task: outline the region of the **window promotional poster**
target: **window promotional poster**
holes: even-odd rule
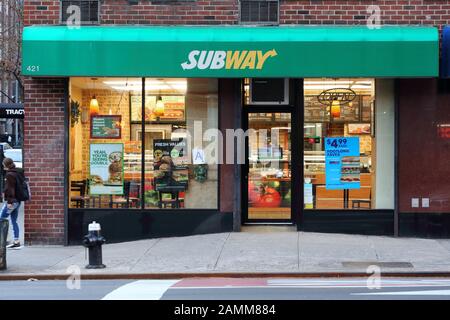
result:
[[[123,151],[124,147],[122,143],[92,143],[90,146],[90,195],[122,195],[124,186],[123,175]]]
[[[325,160],[326,182],[326,189],[329,190],[356,189],[360,189],[360,150],[359,137],[334,137],[325,139]]]

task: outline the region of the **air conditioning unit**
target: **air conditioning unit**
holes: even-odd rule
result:
[[[254,78],[250,79],[249,96],[250,104],[257,105],[289,105],[289,79],[285,78]]]

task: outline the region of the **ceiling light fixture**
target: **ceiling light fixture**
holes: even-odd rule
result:
[[[90,109],[89,107],[90,112],[90,116],[98,115],[99,113],[99,104],[97,98],[96,100],[95,89],[95,80],[96,82],[97,78],[90,78],[94,81],[93,84],[94,89],[94,94],[91,100],[90,101]]]

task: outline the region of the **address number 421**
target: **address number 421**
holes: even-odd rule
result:
[[[30,65],[31,66],[27,66],[26,70],[29,72],[39,72],[40,70],[40,66]]]

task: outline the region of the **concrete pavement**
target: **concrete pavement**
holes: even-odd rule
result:
[[[107,244],[103,246],[103,261],[108,268],[99,270],[91,270],[83,269],[87,262],[85,248],[78,246],[29,246],[19,250],[9,250],[7,255],[8,269],[0,272],[0,278],[8,276],[66,275],[69,267],[79,266],[83,275],[109,275],[180,274],[240,274],[265,273],[269,274],[366,273],[369,265],[378,265],[383,273],[408,273],[437,272],[450,274],[450,240],[434,239],[400,238],[377,236],[307,233],[284,227],[248,227],[241,233],[224,233],[183,237],[153,239],[117,244]]]

